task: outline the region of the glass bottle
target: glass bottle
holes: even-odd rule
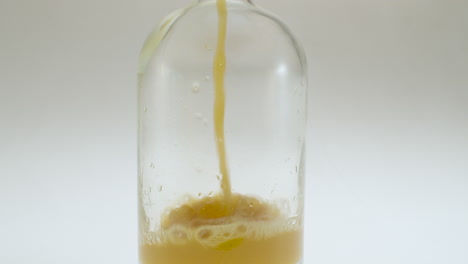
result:
[[[284,24],[275,16],[246,0],[201,0],[166,17],[146,41],[140,56],[139,83],[139,130],[138,151],[140,264],[235,264],[296,264],[302,262],[304,190],[304,167],[307,94],[307,73],[305,57],[301,47]]]

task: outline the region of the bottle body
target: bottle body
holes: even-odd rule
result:
[[[302,254],[303,196],[307,84],[305,59],[299,46],[283,24],[271,15],[244,1],[227,1],[227,20],[225,44],[226,68],[223,80],[225,89],[224,140],[233,200],[232,213],[218,215],[218,205],[223,204],[220,191],[219,153],[217,149],[214,117],[216,111],[214,107],[215,91],[213,65],[219,37],[219,15],[216,11],[216,2],[206,1],[178,12],[163,23],[160,29],[150,37],[142,53],[139,89],[139,183],[141,262],[146,263],[184,263],[182,258],[168,256],[186,250],[183,255],[204,257],[203,263],[210,263],[210,255],[215,263],[251,263],[244,259],[248,256],[252,263],[298,263]],[[289,247],[290,257],[256,259],[255,255],[274,255],[270,251],[284,252]],[[220,262],[224,255],[231,255]],[[267,244],[257,244],[265,240]],[[269,252],[262,252],[267,247]]]

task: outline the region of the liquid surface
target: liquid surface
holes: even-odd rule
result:
[[[237,194],[232,194],[230,204],[232,209],[230,213],[226,214],[224,197],[221,193],[215,196],[192,200],[177,208],[168,211],[162,218],[162,228],[153,241],[149,241],[140,248],[141,259],[143,264],[261,264],[295,264],[300,261],[302,254],[302,229],[295,219],[286,219],[282,217],[279,209],[272,205],[255,198]]]

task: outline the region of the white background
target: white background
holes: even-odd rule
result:
[[[468,1],[459,0],[257,0],[258,4],[282,17],[305,47],[310,67],[310,92],[307,185],[306,264],[378,263],[421,264],[468,264]],[[150,0],[0,0],[0,264],[30,263],[87,263],[137,263],[136,210],[136,74],[139,49],[150,30],[168,13],[190,2],[181,0],[162,1]]]

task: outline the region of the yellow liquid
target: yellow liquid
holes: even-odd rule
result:
[[[302,258],[302,228],[298,225],[292,225],[275,206],[252,197],[232,193],[226,153],[224,132],[225,100],[224,78],[226,66],[225,45],[226,40],[227,14],[226,0],[217,0],[218,24],[218,35],[217,46],[213,64],[213,75],[215,92],[214,105],[214,118],[215,138],[218,155],[219,168],[221,176],[221,193],[212,196],[189,200],[181,206],[169,210],[162,218],[161,229],[153,241],[147,241],[140,247],[140,257],[142,264],[297,264]]]
[[[183,246],[174,246],[169,244],[157,246],[158,245],[146,245],[141,248],[142,260],[143,263],[163,264],[295,264],[299,261],[301,253],[299,249],[301,245],[297,242],[301,239],[299,232],[284,233],[266,240],[244,239],[241,245],[234,249],[227,251],[217,250],[205,247],[196,242],[191,242]]]
[[[232,194],[230,202],[231,209],[230,214],[226,215],[226,206],[224,197],[221,193],[214,196],[191,200],[180,207],[170,210],[162,219],[162,229],[157,240],[153,243],[147,243],[140,248],[141,260],[143,264],[295,264],[300,261],[302,254],[302,228],[292,225],[282,217],[280,211],[275,207],[252,197],[236,194]]]

